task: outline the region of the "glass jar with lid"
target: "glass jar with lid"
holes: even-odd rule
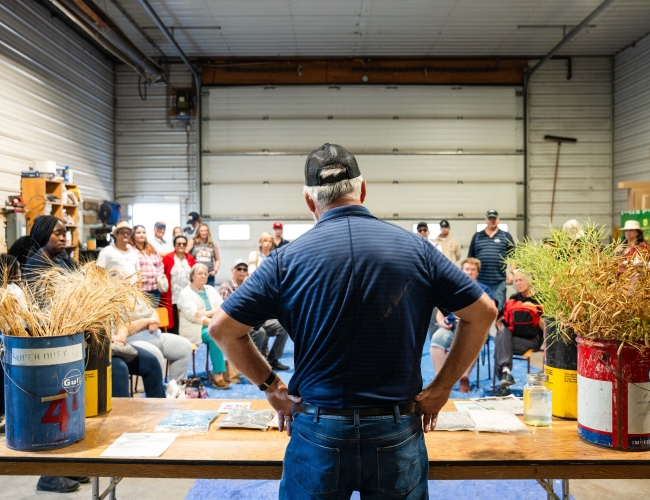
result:
[[[552,391],[548,386],[548,375],[543,373],[530,373],[527,377],[527,383],[524,389],[524,422],[529,425],[534,426],[547,426],[551,424],[552,418]]]

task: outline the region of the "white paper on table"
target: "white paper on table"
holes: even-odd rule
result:
[[[512,395],[502,397],[473,398],[470,400],[487,410],[507,411],[517,415],[523,415],[523,398],[518,398],[511,394]]]
[[[491,411],[484,411],[470,410],[469,415],[475,424],[475,430],[481,432],[490,432],[520,434],[531,434],[528,428],[513,412],[495,410]]]
[[[223,402],[217,411],[220,413],[228,414],[227,413],[234,408],[239,408],[250,409],[251,403],[249,402]]]
[[[464,400],[466,401],[454,401],[454,404],[459,412],[467,412],[470,410],[485,410],[487,409],[478,404],[470,400],[470,401]]]
[[[438,415],[435,430],[438,431],[450,431],[471,430],[475,430],[475,425],[470,417],[468,412],[463,412],[460,411],[456,412],[439,412]],[[481,412],[485,410],[477,410]]]
[[[277,412],[269,424],[269,427],[275,428],[279,428],[278,416]]]
[[[113,442],[101,455],[103,457],[159,457],[167,450],[179,434],[177,433],[123,433],[120,437]]]

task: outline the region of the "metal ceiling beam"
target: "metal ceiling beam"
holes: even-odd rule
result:
[[[192,75],[195,87],[197,108],[195,121],[196,125],[196,136],[197,145],[196,150],[197,172],[197,198],[199,211],[202,215],[202,166],[201,158],[202,150],[201,123],[202,119],[201,114],[201,80],[196,68],[192,65],[182,49],[147,0],[138,0],[142,6],[168,41],[175,48],[184,64],[188,67]]]
[[[48,0],[103,47],[116,57],[135,69],[148,83],[156,83],[165,82],[166,77],[162,68],[137,48],[119,28],[115,22],[107,15],[91,0]]]
[[[526,76],[525,87],[526,89],[529,82],[534,73],[568,43],[597,17],[601,13],[611,4],[615,1],[613,0],[605,0],[593,11],[578,25],[572,30],[545,56],[530,70]]]

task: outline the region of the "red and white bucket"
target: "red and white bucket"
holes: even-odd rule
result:
[[[590,339],[578,336],[578,427],[579,437],[584,441],[597,446],[632,451],[641,451],[650,450],[650,348],[625,344],[621,347],[620,341]]]

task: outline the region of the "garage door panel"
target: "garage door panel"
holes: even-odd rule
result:
[[[234,120],[230,121],[212,120],[204,125],[204,131],[207,138],[203,146],[213,153],[260,152],[266,151],[307,153],[325,142],[341,144],[354,153],[367,152],[392,152],[396,149],[402,151],[438,151],[455,152],[460,149],[466,152],[514,153],[523,148],[522,122],[511,120],[349,120]]]
[[[394,181],[405,182],[435,181],[440,182],[495,182],[514,183],[523,181],[523,156],[485,155],[367,155],[361,154],[356,156],[363,176],[369,182],[390,182]],[[211,183],[253,183],[266,181],[271,182],[302,182],[306,155],[243,155],[239,156],[203,156],[203,173],[205,181]]]
[[[490,89],[490,99],[485,98],[485,88],[471,87],[414,86],[332,86],[229,87],[209,89],[209,96],[201,101],[209,116],[227,120],[259,118],[267,115],[269,119],[318,117],[325,119],[329,116],[336,118],[376,118],[391,119],[394,115],[400,118],[456,118],[461,115],[465,118],[496,117],[513,119],[521,115],[520,101],[515,99],[516,89],[507,87]]]
[[[425,216],[446,217],[476,217],[481,219],[487,208],[496,208],[503,217],[515,217],[517,212],[517,185],[494,184],[487,187],[478,184],[470,185],[444,185],[429,183],[403,185],[388,183],[368,184],[368,193],[365,204],[378,217],[421,217]],[[301,216],[310,216],[302,196],[302,183],[291,184],[219,185],[211,186],[205,202],[209,210],[209,216],[214,218],[227,217],[247,217],[254,218],[266,216],[273,218]]]

